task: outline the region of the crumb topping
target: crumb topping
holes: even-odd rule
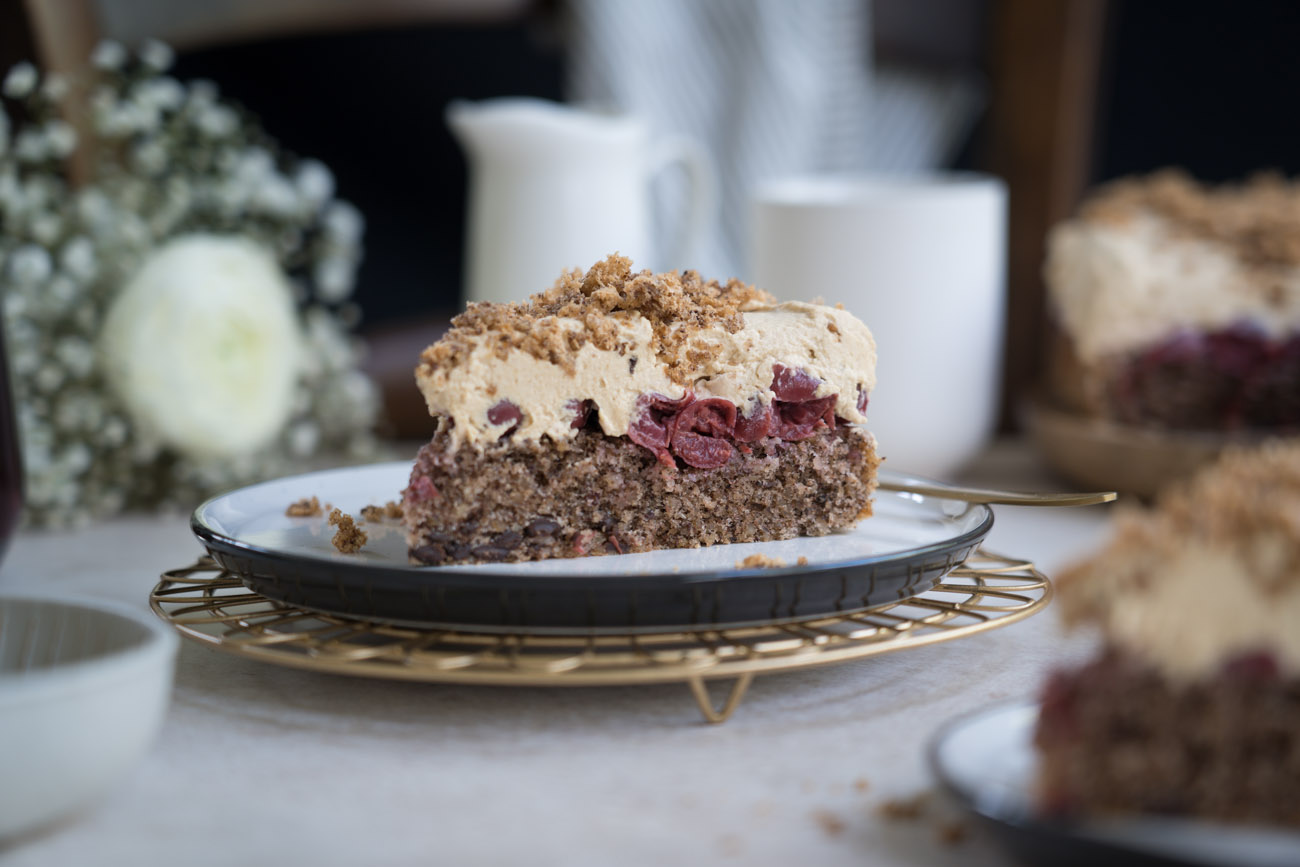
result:
[[[289,517],[319,517],[323,514],[321,504],[316,496],[302,498],[292,503],[286,508],[285,515]]]
[[[1168,219],[1175,235],[1222,242],[1231,247],[1244,263],[1266,270],[1300,265],[1300,182],[1291,182],[1277,173],[1261,173],[1240,184],[1202,185],[1180,170],[1167,169],[1144,177],[1124,178],[1100,187],[1080,208],[1082,218],[1100,223],[1125,224],[1145,211]]]
[[[342,553],[357,553],[366,543],[368,538],[366,532],[357,526],[353,517],[337,509],[332,509],[328,519],[329,524],[338,528],[331,541],[334,547]]]
[[[674,383],[689,385],[689,372],[699,359],[688,358],[690,339],[704,329],[721,328],[731,334],[743,328],[742,312],[749,307],[775,303],[773,296],[735,279],[722,283],[704,280],[694,271],[654,274],[648,271],[633,273],[629,258],[613,254],[584,273],[577,269],[565,273],[551,289],[514,304],[475,303],[453,320],[451,332],[421,355],[421,366],[437,367],[455,366],[479,344],[487,342],[502,361],[513,348],[572,373],[577,352],[588,343],[604,351],[628,352],[619,324],[640,316],[649,321],[654,333],[653,344]]]

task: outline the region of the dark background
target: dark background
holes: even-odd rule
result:
[[[355,203],[367,217],[366,251],[357,296],[371,326],[422,315],[455,311],[459,304],[465,186],[464,161],[441,120],[444,105],[453,97],[478,98],[508,94],[562,97],[562,19],[551,9],[506,22],[297,37],[182,53],[175,73],[181,78],[208,77],[220,83],[222,90],[272,122],[268,130],[290,150],[321,159],[335,171],[340,194]],[[1300,113],[1295,109],[1300,77],[1295,41],[1300,31],[1300,3],[1151,0],[1116,0],[1111,4],[1098,100],[1092,182],[1175,164],[1206,180],[1228,180],[1270,167],[1292,175],[1300,170]],[[965,16],[952,43],[973,45],[970,53],[981,66],[982,34],[968,32],[981,16]],[[961,168],[981,166],[981,125],[956,161]]]
[[[407,316],[454,312],[459,305],[466,175],[465,160],[442,120],[445,105],[454,98],[477,99],[510,94],[561,99],[562,52],[547,19],[538,17],[490,25],[431,26],[281,39],[181,53],[173,73],[180,79],[211,78],[224,92],[266,120],[267,131],[290,151],[322,160],[335,173],[339,195],[355,204],[366,218],[365,252],[356,295],[369,325],[400,320]]]

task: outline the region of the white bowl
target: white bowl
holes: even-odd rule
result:
[[[112,602],[7,594],[0,599],[0,838],[42,827],[92,802],[145,753],[160,727],[170,698],[177,638],[170,627],[148,614]]]

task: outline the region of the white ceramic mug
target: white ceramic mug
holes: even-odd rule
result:
[[[781,179],[764,185],[757,192],[752,224],[751,274],[756,284],[783,299],[839,301],[867,324],[878,342],[878,381],[869,403],[869,426],[890,469],[938,477],[948,476],[980,451],[995,429],[999,403],[1005,303],[1006,187],[997,177],[970,173],[942,173],[915,177],[813,176]]]
[[[636,117],[598,112],[532,98],[503,98],[474,102],[455,101],[447,108],[447,121],[465,151],[469,164],[465,294],[468,301],[517,301],[551,286],[564,270],[589,267],[615,251],[631,258],[635,267],[662,270],[690,267],[694,252],[692,248],[712,217],[715,179],[705,151],[692,140],[679,136],[653,141],[645,123]],[[657,243],[652,236],[650,184],[660,171],[675,163],[685,167],[693,194],[678,237]]]

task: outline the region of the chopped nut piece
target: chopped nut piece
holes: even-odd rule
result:
[[[285,514],[290,517],[319,517],[323,514],[320,502],[316,496],[302,498],[289,505],[286,509]]]
[[[357,526],[353,517],[344,513],[340,510],[334,508],[329,517],[329,524],[339,528],[331,540],[336,549],[344,553],[356,553],[364,546],[368,538],[366,533]]]

